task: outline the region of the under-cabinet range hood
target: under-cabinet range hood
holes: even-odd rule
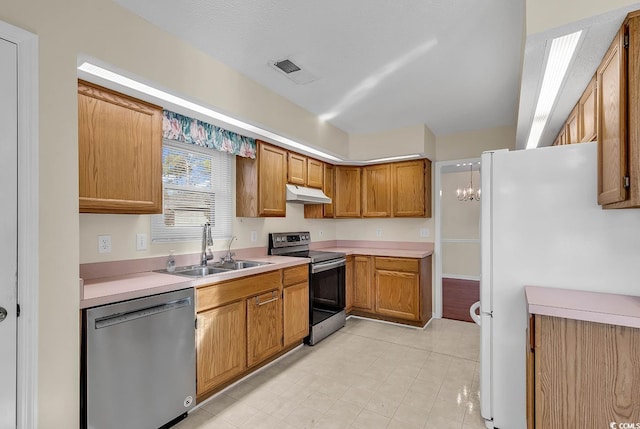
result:
[[[286,198],[287,202],[307,204],[327,204],[333,201],[328,197],[319,189],[310,188],[296,185],[286,184]]]

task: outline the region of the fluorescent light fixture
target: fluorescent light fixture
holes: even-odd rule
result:
[[[219,120],[231,125],[281,143],[289,147],[304,151],[323,158],[339,162],[343,160],[334,156],[260,128],[184,99],[113,72],[85,61],[78,68],[78,70],[132,89],[165,101],[199,113],[208,117]]]
[[[527,142],[526,149],[537,148],[562,83],[564,80],[568,67],[572,59],[581,36],[582,31],[578,31],[564,36],[553,39],[550,50],[536,108],[529,135]]]
[[[418,158],[421,156],[418,154],[413,154],[411,155],[405,155],[382,158],[381,158],[364,161],[366,163],[373,163],[382,162],[393,161],[404,160],[409,159]]]

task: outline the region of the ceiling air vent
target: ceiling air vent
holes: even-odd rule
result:
[[[286,59],[275,63],[274,65],[285,73],[288,74],[302,70],[297,65],[288,59]]]
[[[304,70],[304,67],[295,63],[289,59],[281,59],[283,60],[273,61],[269,62],[269,65],[275,70],[284,74],[288,78],[294,82],[298,84],[307,84],[312,82],[318,79],[318,78],[310,73],[306,70]]]

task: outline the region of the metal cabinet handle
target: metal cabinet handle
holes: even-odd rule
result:
[[[278,300],[280,298],[276,295],[276,291],[272,291],[272,298],[268,300],[261,302],[260,303],[259,297],[256,297],[256,305],[261,306]]]

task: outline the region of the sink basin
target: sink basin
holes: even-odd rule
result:
[[[156,270],[156,272],[192,277],[204,277],[210,275],[259,266],[263,265],[272,264],[269,262],[259,262],[255,261],[235,260],[237,261],[226,263],[228,262],[220,262],[206,266],[202,266],[196,265],[192,266],[176,267],[174,271],[169,273],[166,269]]]
[[[233,262],[219,262],[213,265],[213,267],[219,268],[227,270],[235,270],[255,267],[265,265],[272,264],[269,262],[262,262],[241,260],[237,260]]]
[[[170,272],[165,269],[157,270],[156,272],[185,276],[190,277],[202,277],[214,274],[222,273],[227,272],[232,270],[220,267],[206,266],[195,266],[176,267],[174,271]]]

